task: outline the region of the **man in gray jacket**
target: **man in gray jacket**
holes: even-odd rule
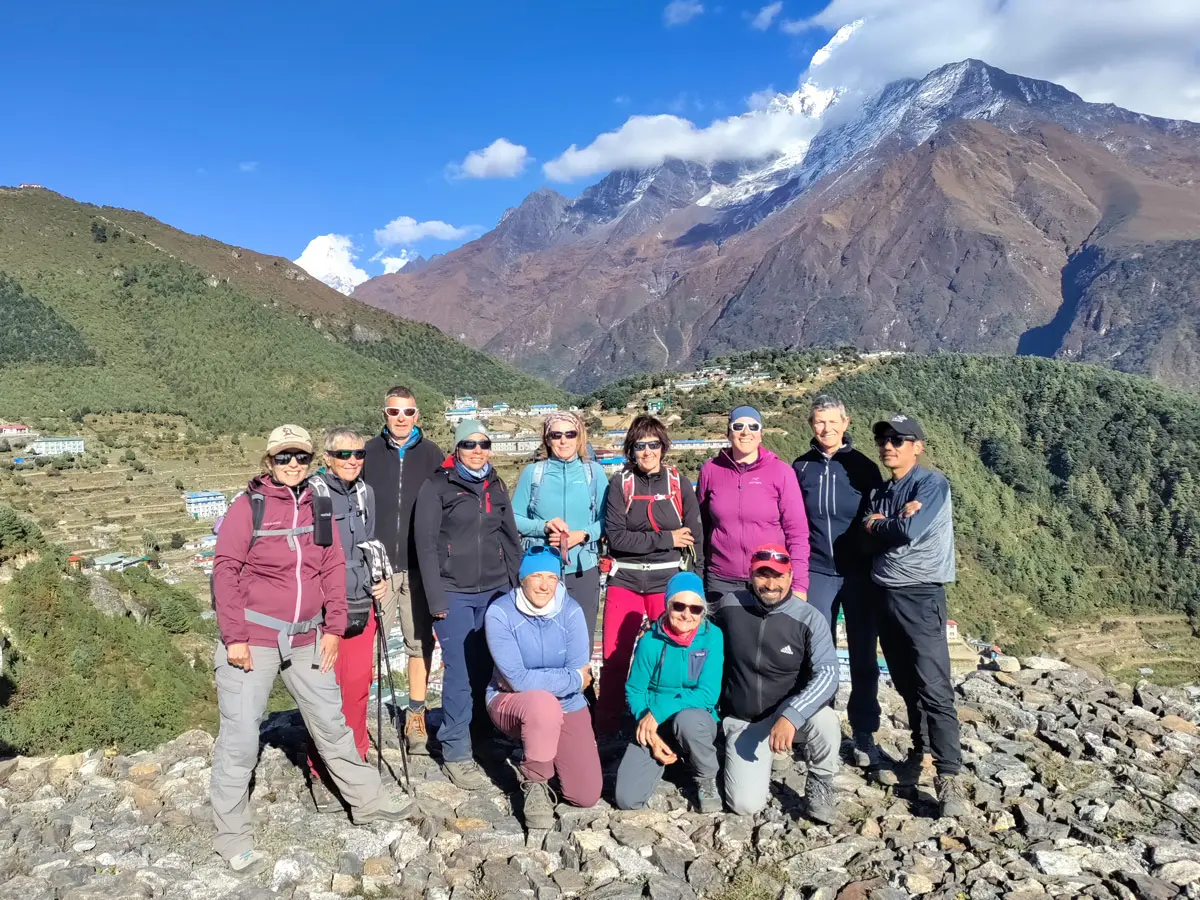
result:
[[[925,447],[925,433],[917,421],[899,412],[872,426],[881,461],[893,477],[873,493],[870,510],[863,524],[876,553],[872,568],[872,580],[881,587],[880,641],[894,685],[905,701],[914,747],[904,768],[918,777],[926,754],[930,752],[937,775],[935,785],[942,816],[962,816],[972,811],[960,779],[962,764],[958,719],[955,708],[946,633],[947,615],[945,584],[955,581],[955,556],[950,486],[945,476],[916,464]]]
[[[365,555],[358,545],[375,539],[376,506],[373,489],[361,478],[365,456],[364,439],[350,428],[339,428],[328,431],[324,443],[324,467],[309,478],[317,497],[328,497],[346,560],[348,624],[334,669],[343,700],[342,709],[347,723],[353,731],[358,752],[366,760],[369,747],[367,708],[372,680],[376,635],[373,602],[382,602],[388,591],[387,580],[375,580]],[[315,747],[309,746],[310,787],[314,804],[318,811],[335,811],[340,809],[321,776],[322,768]]]

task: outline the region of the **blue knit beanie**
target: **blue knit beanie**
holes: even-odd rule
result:
[[[761,424],[762,420],[761,415],[758,410],[750,406],[743,405],[733,409],[729,416],[729,423],[732,423],[742,418],[751,418]]]
[[[521,561],[518,578],[522,581],[531,574],[546,572],[559,576],[562,568],[562,557],[556,549],[536,546],[527,550]]]
[[[670,578],[667,585],[666,596],[668,600],[677,594],[687,592],[695,594],[703,599],[705,595],[703,580],[696,573],[689,571],[681,571]]]

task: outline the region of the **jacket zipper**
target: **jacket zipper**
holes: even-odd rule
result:
[[[401,533],[403,499],[402,494],[402,484],[404,460],[397,451],[396,456],[398,464],[397,487],[396,541],[397,553],[397,558],[399,558],[402,550],[401,546],[402,532]]]
[[[295,569],[296,579],[296,603],[293,621],[298,623],[302,599],[302,564],[303,560],[301,540],[298,535],[295,540],[296,548],[296,565]],[[299,497],[293,494],[293,501],[294,507],[292,529],[298,529]],[[314,523],[315,521],[315,507],[314,509]]]
[[[762,686],[761,661],[763,637],[766,621],[766,616],[761,617],[756,644],[755,672],[759,673],[755,679],[756,697],[757,701],[755,708],[759,715],[763,713],[762,706],[763,702],[762,695]]]
[[[827,524],[827,538],[831,560],[831,562],[834,552],[832,537],[831,510],[831,504],[827,497],[825,504],[825,509]],[[830,469],[830,459],[825,459],[825,471],[828,476],[829,487],[826,489],[832,488],[834,501],[836,497],[835,481],[836,477],[834,472]]]

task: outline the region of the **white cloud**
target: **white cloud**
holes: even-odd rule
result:
[[[259,161],[243,161],[238,164],[239,171],[243,173],[253,173],[257,171],[259,167]]]
[[[1017,74],[1054,81],[1094,102],[1110,102],[1141,113],[1200,121],[1200,55],[1196,50],[1200,24],[1200,4],[1193,0],[1092,0],[1083,5],[1076,0],[835,0],[797,28],[819,27],[831,30],[858,19],[865,19],[863,26],[822,64],[819,79],[824,86],[842,85],[868,93],[899,77],[920,77],[943,64],[971,57]]]
[[[543,165],[545,176],[556,181],[566,181],[623,168],[642,168],[657,165],[671,158],[707,163],[726,160],[762,157],[811,138],[819,127],[820,120],[784,112],[771,113],[763,112],[717,120],[702,129],[686,119],[671,115],[633,116],[618,130],[601,135],[583,149],[573,145],[557,158]]]
[[[513,143],[502,137],[483,149],[472,151],[468,154],[461,164],[453,164],[448,167],[449,177],[482,179],[515,177],[520,175],[532,158],[525,146]]]
[[[630,102],[630,98],[626,95],[619,95],[613,98],[613,103],[617,105],[626,105]]]
[[[383,228],[374,230],[374,236],[378,245],[385,248],[403,245],[410,245],[426,239],[450,241],[463,239],[478,229],[476,226],[457,227],[439,220],[420,222],[409,216],[401,216],[392,220]]]
[[[393,274],[399,271],[416,258],[416,254],[412,253],[407,250],[401,250],[398,256],[379,256],[378,260],[383,266],[385,274]]]
[[[673,0],[663,9],[663,22],[669,27],[681,25],[704,13],[704,5],[696,0]]]
[[[786,19],[781,21],[780,26],[780,30],[785,33],[791,35],[796,35],[811,30],[814,26],[805,20],[798,20]]]
[[[313,238],[295,263],[310,275],[348,296],[355,287],[369,279],[369,274],[355,264],[357,257],[356,248],[351,238],[345,235],[329,234]]]
[[[758,30],[766,30],[770,28],[772,23],[781,11],[783,6],[782,0],[777,1],[766,5],[760,8],[751,21],[751,28]]]
[[[809,84],[789,98],[783,98],[771,89],[756,92],[748,98],[749,113],[715,120],[703,128],[678,115],[632,116],[619,129],[600,135],[584,148],[573,145],[542,167],[546,177],[555,181],[567,181],[624,168],[642,168],[657,165],[672,158],[701,163],[758,158],[794,148],[810,140],[820,128],[822,112],[833,99],[833,91],[821,91]],[[680,111],[686,104],[686,94],[670,104]]]

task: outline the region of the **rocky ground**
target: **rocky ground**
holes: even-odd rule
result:
[[[302,748],[302,730],[293,714],[276,715],[266,724],[254,798],[260,849],[271,854],[273,867],[253,878],[234,876],[212,853],[207,794],[213,738],[193,731],[155,750],[126,756],[97,751],[68,757],[8,760],[0,766],[0,900],[112,900],[134,898],[331,900],[379,895],[443,900],[584,897],[677,900],[694,897],[895,900],[911,896],[1019,900],[1047,897],[1200,899],[1200,692],[1097,680],[1056,661],[1036,658],[1001,663],[1011,671],[977,671],[957,680],[965,753],[977,815],[958,821],[935,818],[930,787],[881,789],[847,766],[840,775],[842,827],[815,826],[802,816],[803,762],[777,784],[773,803],[755,819],[691,813],[677,787],[665,782],[648,811],[563,809],[558,828],[527,834],[511,807],[517,784],[506,759],[488,764],[498,787],[472,795],[449,784],[429,759],[412,760],[412,787],[422,814],[397,826],[355,828],[341,815],[317,815],[309,805],[304,775],[294,761]],[[900,698],[885,688],[882,745],[896,758],[907,748]],[[389,747],[384,760],[398,772],[399,755]]]

